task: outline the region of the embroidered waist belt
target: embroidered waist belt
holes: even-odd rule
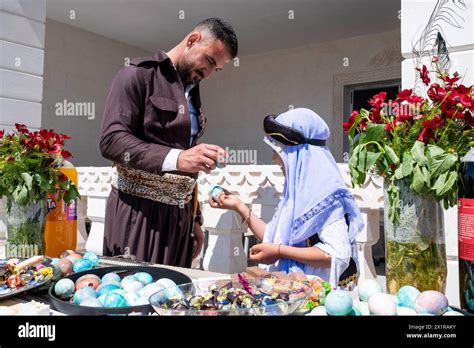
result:
[[[179,205],[181,208],[193,198],[193,194],[196,184],[196,180],[190,177],[186,176],[167,173],[163,175],[154,174],[141,170],[135,169],[119,164],[115,163],[117,172],[112,185],[120,191],[125,193],[171,205]]]

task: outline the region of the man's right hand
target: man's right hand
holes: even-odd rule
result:
[[[221,167],[225,167],[225,163],[224,160],[227,155],[226,151],[222,148],[216,145],[206,144],[199,144],[187,150],[182,151],[179,155],[177,162],[177,170],[184,172],[195,173],[202,171],[208,174],[216,168],[216,162],[219,161]]]

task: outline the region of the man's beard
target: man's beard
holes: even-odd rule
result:
[[[190,84],[194,84],[198,82],[194,82],[191,77],[192,71],[191,67],[187,64],[185,63],[181,63],[178,68],[179,73],[182,83],[186,85]]]

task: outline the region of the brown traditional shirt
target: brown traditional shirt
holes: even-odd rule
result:
[[[108,159],[134,168],[158,174],[162,172],[162,164],[167,155],[172,148],[185,150],[195,145],[197,140],[202,134],[205,124],[205,118],[202,111],[198,84],[190,92],[193,104],[199,112],[199,132],[190,146],[191,124],[187,102],[184,91],[185,87],[181,81],[179,74],[168,56],[160,50],[152,57],[137,58],[130,61],[130,65],[122,68],[115,77],[112,83],[105,107],[102,124],[102,131],[100,141],[100,149],[103,156]],[[197,174],[175,172],[173,173],[197,177]]]

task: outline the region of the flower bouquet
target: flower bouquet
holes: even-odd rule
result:
[[[450,75],[440,69],[434,56],[433,63],[438,82],[431,82],[430,72],[426,66],[416,69],[427,90],[427,97],[419,96],[411,89],[400,91],[395,101],[386,101],[386,93],[382,91],[369,100],[371,110],[355,110],[343,127],[348,134],[351,145],[351,155],[348,163],[353,185],[363,185],[368,172],[383,176],[385,184],[385,223],[387,266],[387,286],[389,292],[394,293],[403,285],[413,285],[422,290],[434,289],[445,291],[446,265],[443,221],[440,201],[446,209],[457,204],[458,183],[461,163],[460,159],[468,152],[474,138],[474,87],[462,85],[461,76],[457,73]]]
[[[38,131],[30,132],[24,124],[15,124],[16,130],[11,134],[7,134],[1,129],[0,134],[0,198],[6,196],[7,234],[6,257],[28,257],[44,254],[44,233],[46,210],[46,201],[48,194],[53,194],[67,203],[79,196],[76,186],[59,170],[64,160],[72,156],[64,147],[64,140],[71,138],[64,134],[56,133],[52,130],[42,129]]]

